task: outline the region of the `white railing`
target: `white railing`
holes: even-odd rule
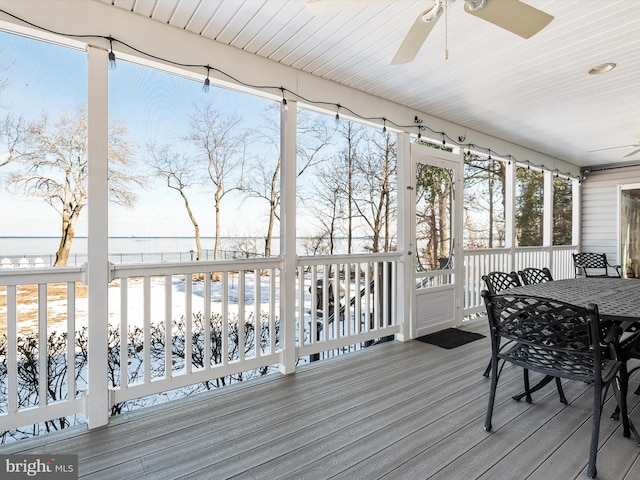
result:
[[[314,360],[330,352],[344,351],[355,345],[365,345],[399,334],[401,325],[396,317],[399,299],[404,298],[398,273],[400,254],[313,256],[297,258],[294,289],[287,293],[280,288],[284,262],[281,258],[128,265],[111,265],[108,298],[109,335],[96,344],[108,352],[109,370],[103,375],[109,382],[109,404],[113,409],[126,401],[239,375],[247,371],[271,369],[283,363],[284,345],[293,345],[296,360]],[[85,287],[86,267],[1,270],[0,293],[6,296],[6,309],[0,308],[0,327],[7,339],[0,346],[0,407],[0,432],[77,414],[87,415],[87,369],[87,294],[77,295],[75,290]],[[464,288],[465,314],[481,311],[482,275],[492,270],[514,270],[529,266],[551,266],[555,279],[573,276],[571,246],[550,249],[489,249],[464,252]],[[284,298],[295,298],[295,315],[283,315]],[[34,386],[24,391],[29,375]],[[288,318],[289,325],[281,325],[282,318]]]
[[[279,313],[279,282],[281,263],[277,258],[252,260],[126,265],[112,266],[113,279],[109,290],[110,304],[110,319],[117,328],[119,341],[114,343],[119,354],[117,364],[128,368],[117,368],[110,379],[113,395],[112,404],[177,389],[198,383],[214,381],[259,368],[266,368],[279,362],[277,333]]]
[[[0,293],[5,294],[6,308],[0,310],[0,369],[4,370],[0,380],[0,432],[27,425],[34,425],[54,419],[60,419],[83,411],[81,395],[86,389],[86,371],[76,365],[76,340],[78,331],[87,326],[82,320],[81,310],[86,313],[86,306],[76,299],[76,288],[83,288],[84,270],[80,267],[62,269],[52,268],[3,270],[0,276]],[[57,428],[54,424],[49,428]]]
[[[401,257],[397,254],[377,254],[375,255],[345,255],[326,257],[301,257],[298,262],[298,291],[297,336],[296,340],[299,356],[310,356],[317,359],[319,353],[356,344],[367,344],[398,333],[399,329],[395,313],[397,298],[397,260]]]
[[[577,252],[577,246],[558,246],[553,248],[543,247],[521,247],[510,249],[504,248],[465,250],[464,255],[464,277],[463,281],[464,303],[464,315],[472,315],[484,311],[484,305],[480,293],[485,287],[482,276],[492,271],[517,271],[527,267],[541,268],[546,267],[550,268],[554,279],[570,278],[574,276],[572,253]]]

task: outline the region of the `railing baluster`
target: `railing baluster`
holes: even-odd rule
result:
[[[172,293],[173,292],[172,275],[165,275],[164,279],[165,317],[164,321],[165,325],[165,353],[164,351],[165,359],[165,378],[171,378],[173,373],[172,356],[173,345],[172,322],[172,313],[173,308]]]
[[[48,306],[47,297],[47,283],[40,283],[38,286],[38,321],[39,329],[38,336],[39,370],[38,407],[45,407],[49,401],[47,397],[48,393],[47,386],[48,388],[47,348],[48,344],[47,333],[47,310]]]
[[[67,369],[66,367],[67,396],[67,400],[72,400],[76,398],[75,365],[75,334],[76,330],[75,313],[76,296],[75,289],[75,282],[67,282],[67,320],[66,359]]]
[[[229,336],[229,295],[228,272],[223,272],[221,281],[222,283],[221,313],[222,317],[221,322],[222,340],[221,365],[228,365],[229,361],[229,344],[228,340]]]
[[[262,329],[261,322],[261,284],[262,278],[260,269],[255,269],[254,274],[254,319],[255,323],[254,332],[254,353],[255,358],[260,358],[261,354],[260,349]]]
[[[246,344],[245,327],[246,320],[245,315],[245,279],[246,271],[242,270],[238,272],[238,313],[236,321],[237,334],[238,338],[238,361],[243,362],[245,359]]]
[[[144,299],[143,297],[144,308],[143,319],[144,331],[143,335],[144,339],[144,344],[143,353],[144,357],[143,372],[143,382],[146,384],[150,383],[151,379],[151,284],[150,286],[151,280],[149,276],[143,276],[143,291]]]
[[[203,369],[207,370],[211,368],[211,350],[212,352],[211,325],[212,318],[211,303],[212,300],[211,295],[211,278],[214,273],[212,272],[204,272],[204,310],[203,314],[204,342]],[[222,342],[223,356],[225,351],[225,342]],[[224,289],[223,291],[223,299],[224,297]],[[223,334],[223,339],[226,338]]]
[[[128,378],[128,367],[129,363],[128,340],[128,294],[129,290],[128,281],[127,277],[120,279],[120,388],[125,389],[127,388],[129,383]]]
[[[15,284],[6,286],[7,304],[7,377],[8,390],[7,397],[7,411],[9,415],[18,411],[18,402],[17,381],[18,377],[17,342],[17,297]]]
[[[277,317],[276,308],[276,280],[275,269],[271,268],[269,271],[269,338],[269,353],[273,354],[277,352],[276,343],[276,315]]]
[[[185,373],[188,374],[192,373],[193,369],[192,363],[193,341],[193,300],[193,275],[189,273],[190,274],[185,274],[185,312],[184,325],[185,329],[184,333],[185,337],[184,343],[185,353]]]

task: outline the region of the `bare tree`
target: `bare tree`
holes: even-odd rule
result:
[[[3,144],[0,148],[0,152],[5,152],[5,156],[0,158],[0,167],[4,166],[15,160],[19,160],[23,155],[21,148],[24,144],[29,131],[25,124],[24,118],[9,110],[4,117],[0,121],[0,140]]]
[[[196,184],[197,171],[195,163],[192,158],[176,154],[171,151],[170,147],[166,146],[158,148],[154,145],[149,145],[148,150],[154,161],[155,175],[165,180],[167,187],[176,191],[181,197],[190,220],[194,228],[194,237],[196,245],[197,255],[197,260],[203,259],[199,224],[192,209],[187,195],[187,191]]]
[[[391,251],[392,225],[396,217],[395,212],[395,179],[397,171],[397,157],[395,136],[389,133],[380,134],[372,132],[367,138],[361,154],[356,157],[354,169],[358,179],[352,190],[352,203],[359,216],[363,221],[371,234],[372,241],[371,252]]]
[[[201,106],[194,104],[194,112],[191,117],[191,132],[188,139],[196,148],[199,156],[203,157],[207,165],[208,176],[213,186],[213,194],[215,217],[215,234],[214,259],[218,259],[220,252],[221,222],[221,205],[223,198],[231,192],[242,188],[242,179],[246,153],[246,134],[238,128],[240,119],[236,114],[226,116],[216,110],[211,102]]]
[[[46,114],[38,121],[28,125],[23,123],[19,131],[23,139],[23,146],[20,156],[13,160],[13,164],[18,166],[9,174],[7,181],[9,187],[15,192],[20,192],[29,196],[41,198],[59,214],[61,219],[61,237],[53,266],[66,266],[74,237],[76,224],[83,209],[87,204],[87,120],[84,106],[79,106],[74,115],[63,113],[57,122],[50,123]],[[132,145],[125,139],[126,129],[122,124],[112,124],[109,129],[109,162],[108,175],[110,200],[117,204],[129,207],[135,203],[136,196],[131,189],[132,185],[141,186],[143,182],[142,178],[130,173],[132,162]]]
[[[257,158],[256,164],[251,167],[252,172],[243,186],[244,192],[250,197],[263,199],[269,203],[268,224],[265,239],[265,256],[269,257],[271,253],[271,245],[276,222],[279,221],[281,156],[279,151],[280,129],[278,124],[267,119],[264,123],[265,127],[262,132],[261,139],[266,144],[270,144],[274,151],[278,151],[276,162],[270,162],[264,158]],[[307,115],[301,111],[298,121],[297,166],[297,179],[311,167],[326,161],[326,157],[322,157],[322,152],[330,144],[333,129],[329,127],[325,117]]]

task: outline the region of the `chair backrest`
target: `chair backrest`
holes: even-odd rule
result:
[[[609,277],[609,267],[616,268],[617,274],[612,276],[620,276],[616,267],[609,265],[605,253],[583,252],[578,253],[574,253],[573,256],[575,272],[576,276],[583,275],[587,277]]]
[[[506,272],[494,271],[482,276],[489,292],[493,294],[497,294],[506,289],[520,286],[522,285],[516,272]]]
[[[519,276],[520,276],[524,285],[529,285],[553,281],[552,275],[550,271],[547,267],[541,269],[537,268],[529,267],[518,272]]]
[[[482,295],[485,302],[492,335],[492,348],[496,355],[500,352],[500,340],[515,341],[516,347],[508,350],[509,361],[530,370],[557,377],[585,381],[590,383],[602,381],[602,371],[594,369],[594,365],[601,365],[601,329],[597,306],[591,303],[585,308],[550,299],[521,295],[493,295],[483,290]]]

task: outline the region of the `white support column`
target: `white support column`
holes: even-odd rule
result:
[[[104,50],[88,46],[88,137],[87,141],[88,169],[88,277],[88,394],[86,410],[89,429],[107,425],[109,404],[107,377],[108,315],[108,287],[109,277],[108,254],[108,68],[108,53]]]
[[[542,243],[543,247],[546,251],[547,257],[547,266],[553,271],[554,266],[553,263],[553,199],[554,195],[553,180],[553,172],[545,170],[543,170],[543,236]]]
[[[296,243],[296,171],[297,148],[296,140],[297,128],[297,102],[289,99],[288,108],[281,111],[281,181],[280,250],[284,260],[284,268],[280,276],[280,336],[281,356],[279,370],[285,374],[294,373],[296,362],[295,327],[296,319],[296,266],[297,262]],[[302,307],[299,315],[304,315]]]
[[[506,164],[505,181],[505,248],[509,248],[511,251],[510,259],[511,257],[509,268],[513,269],[514,265],[515,249],[515,204],[516,170],[517,166],[515,162],[511,161]]]
[[[414,315],[415,286],[413,281],[413,258],[416,246],[412,244],[411,219],[412,208],[411,201],[411,189],[415,187],[411,175],[411,152],[410,135],[406,133],[399,133],[397,139],[397,182],[398,236],[398,249],[402,255],[402,260],[398,263],[397,282],[398,296],[396,308],[396,322],[402,327],[397,339],[404,341],[409,340],[411,336],[412,315]]]
[[[581,219],[582,221],[581,212],[581,203],[582,189],[580,181],[574,178],[572,180],[572,244],[577,246],[579,252],[581,249]]]

